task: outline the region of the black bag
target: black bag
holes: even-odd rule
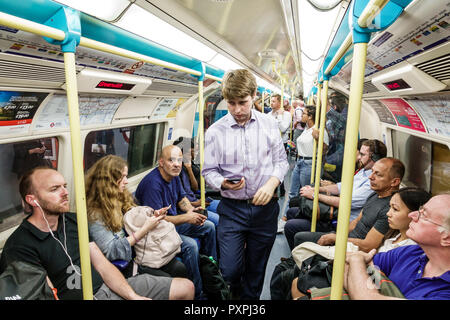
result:
[[[317,221],[328,222],[332,221],[336,218],[338,213],[338,209],[328,205],[324,204],[319,201],[318,204],[318,210],[317,214],[318,218]],[[312,220],[313,204],[313,200],[304,197],[300,197],[299,206],[299,210],[298,214],[296,218]]]
[[[289,208],[298,207],[300,207],[300,196],[296,196],[292,197],[289,201],[289,205],[288,203]]]
[[[331,286],[332,271],[333,265],[333,260],[330,260],[318,254],[317,254],[303,261],[298,278],[297,286],[298,290],[305,294],[307,294],[308,289],[313,288],[325,288]]]
[[[200,272],[202,280],[203,288],[204,293],[206,294],[209,300],[217,301],[218,300],[231,300],[231,293],[228,285],[223,278],[217,263],[213,258],[205,255],[200,255]]]
[[[12,261],[0,276],[0,300],[55,300],[53,293],[47,282],[46,277],[47,275],[45,270],[34,265],[21,261]]]
[[[292,299],[291,292],[291,288],[292,282],[298,275],[300,271],[295,262],[292,256],[277,265],[275,268],[271,278],[270,287],[271,300],[288,300]]]

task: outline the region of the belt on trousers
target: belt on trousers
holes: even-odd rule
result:
[[[223,197],[222,198],[222,199],[237,203],[244,204],[252,205],[253,198],[247,199],[234,199]],[[274,195],[270,201],[274,200],[278,200],[278,197],[275,196]]]
[[[313,158],[311,157],[306,157],[300,156],[297,158],[305,160],[310,160]]]

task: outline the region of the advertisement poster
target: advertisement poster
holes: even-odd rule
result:
[[[393,114],[398,125],[401,127],[407,128],[423,132],[426,132],[425,126],[423,124],[420,118],[413,108],[405,101],[399,98],[393,98],[389,99],[379,99]]]
[[[82,66],[143,76],[192,84],[197,84],[198,80],[195,76],[160,66],[118,56],[113,54],[101,52],[96,50],[79,46],[76,51],[76,64]],[[0,51],[11,54],[19,55],[23,55],[35,58],[58,62],[64,62],[63,55],[59,46],[48,43],[42,37],[26,32],[15,29],[0,26]]]
[[[416,1],[414,5],[409,9],[408,14],[403,14],[394,25],[379,33],[370,41],[367,53],[367,58],[365,68],[365,78],[426,51],[434,47],[447,42],[450,40],[450,0],[440,0],[442,9],[437,12],[435,8],[435,1]],[[338,74],[341,79],[348,85],[350,82],[352,63],[348,63],[342,68]],[[419,21],[423,23],[415,23]]]
[[[390,124],[395,125],[397,124],[391,112],[381,103],[377,100],[366,100],[367,103],[374,109],[378,116],[381,122],[387,123]]]
[[[85,126],[95,124],[107,124],[111,122],[115,112],[125,98],[125,97],[88,96],[80,95],[79,98],[79,103],[80,125]],[[69,126],[69,119],[67,101],[67,97],[64,95],[54,95],[49,100],[39,115],[35,128],[37,130],[42,130],[68,128]]]
[[[186,100],[185,98],[164,98],[159,102],[154,111],[151,117],[153,120],[158,119],[175,118],[178,111],[180,107]]]
[[[16,91],[0,91],[0,134],[14,134],[27,132],[32,121],[33,117],[43,100],[47,97],[48,93],[14,92]]]
[[[429,133],[439,135],[443,135],[450,138],[450,96],[443,96],[433,96],[433,98],[427,98],[421,97],[414,99],[405,99],[409,104],[414,107],[421,116],[427,128]]]

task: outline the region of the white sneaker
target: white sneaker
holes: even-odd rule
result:
[[[284,231],[284,227],[286,223],[286,221],[285,220],[281,218],[280,220],[279,218],[278,225],[277,233],[282,233]]]

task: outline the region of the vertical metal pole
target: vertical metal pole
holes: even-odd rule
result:
[[[80,123],[78,97],[75,63],[75,54],[72,52],[65,52],[64,57],[65,75],[70,127],[71,139],[71,145],[73,168],[75,189],[76,207],[80,256],[82,280],[83,296],[84,300],[93,300],[93,295],[90,258],[88,228],[85,189],[82,152],[80,128]]]
[[[360,119],[362,97],[367,49],[367,43],[355,43],[354,48],[350,90],[348,116],[346,130],[341,189],[338,220],[336,236],[336,245],[335,258],[333,268],[331,293],[330,300],[340,300],[342,295],[344,276],[345,259],[348,235],[348,230],[352,197],[352,191],[358,134]]]
[[[317,157],[316,161],[315,180],[313,207],[311,226],[311,232],[315,232],[316,229],[317,217],[318,199],[320,183],[321,171],[322,160],[323,152],[323,146],[325,126],[327,96],[328,94],[328,80],[324,80],[323,84],[322,99],[320,111],[320,124],[319,129],[320,131],[319,136]],[[318,112],[316,109],[316,120]],[[318,94],[318,99],[320,97]],[[317,121],[316,126],[317,128]]]
[[[200,159],[200,173],[203,169],[204,159],[204,106],[203,85],[203,81],[198,81],[198,98],[199,108],[198,106],[199,112],[199,124],[198,131],[199,135]],[[205,182],[204,177],[200,174],[200,184],[201,206],[206,209],[205,190]]]
[[[262,91],[261,106],[261,112],[264,113],[264,105],[265,95],[265,91]]]
[[[312,163],[311,172],[310,183],[312,184],[314,183],[315,171],[316,154],[317,150],[317,140],[313,138],[313,150]],[[317,88],[317,94],[316,107],[316,111],[315,124],[318,124],[319,120],[320,105],[321,105],[320,101],[321,93],[321,87],[320,83],[318,83]],[[311,96],[308,100],[308,105],[311,105],[313,100],[311,94]]]

